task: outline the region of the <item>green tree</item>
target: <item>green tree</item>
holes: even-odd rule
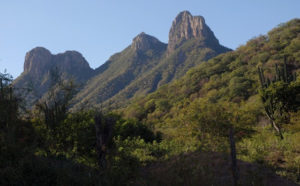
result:
[[[11,125],[13,125],[18,117],[18,111],[19,99],[15,96],[13,92],[13,88],[11,82],[12,82],[12,78],[9,74],[5,73],[0,73],[0,128],[4,128],[8,129]]]
[[[248,136],[251,132],[251,126],[255,123],[253,115],[241,104],[232,103],[228,102],[212,103],[206,100],[201,100],[192,104],[191,109],[186,119],[190,120],[193,131],[199,131],[197,132],[200,137],[200,139],[207,134],[211,135],[222,144],[227,137],[231,156],[232,172],[234,185],[237,185],[238,181],[238,171],[236,153],[236,146],[235,144],[237,139],[242,139],[242,137]]]
[[[58,131],[62,131],[60,133],[58,144],[59,143],[61,151],[64,155],[70,159],[74,160],[77,162],[94,167],[96,164],[95,145],[96,138],[95,134],[94,115],[94,111],[80,111],[76,112],[69,113],[67,117],[64,121],[60,123]]]
[[[33,128],[31,122],[26,119],[21,117],[20,110],[20,104],[21,100],[15,93],[15,89],[12,84],[12,78],[10,74],[4,73],[0,73],[0,185],[17,185],[24,184],[23,173],[24,164],[28,163],[27,160],[33,152],[33,150],[35,147],[35,133]]]
[[[295,112],[299,109],[300,103],[300,82],[296,80],[296,74],[292,74],[292,73],[288,71],[286,61],[281,68],[276,64],[275,68],[276,72],[275,76],[272,81],[268,78],[265,78],[263,69],[258,67],[259,76],[261,84],[261,88],[260,88],[259,92],[264,108],[266,114],[271,123],[272,127],[276,130],[279,135],[281,139],[283,139],[282,128],[284,124],[288,124],[290,120],[290,116],[291,112]]]
[[[40,99],[35,106],[34,114],[37,115],[36,120],[36,124],[40,130],[42,141],[42,146],[46,151],[48,155],[52,153],[56,154],[60,151],[64,151],[65,147],[64,143],[66,139],[67,133],[69,133],[69,130],[63,130],[62,126],[63,122],[67,117],[71,101],[76,92],[76,87],[72,80],[63,80],[62,78],[63,74],[59,73],[58,69],[55,69],[50,72],[51,83],[50,88],[47,95]]]

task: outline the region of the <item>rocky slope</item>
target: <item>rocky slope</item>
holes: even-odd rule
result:
[[[74,80],[78,85],[83,84],[94,74],[94,70],[90,68],[89,64],[85,59],[79,52],[73,51],[68,51],[55,55],[51,54],[50,51],[42,47],[37,47],[26,53],[24,67],[24,71],[14,82],[14,86],[20,90],[24,94],[25,92],[24,99],[28,102],[30,107],[36,99],[37,100],[43,96],[49,89],[51,84],[51,80],[53,73],[59,74],[63,80],[70,79]],[[28,92],[22,90],[29,89],[31,90]]]
[[[97,69],[96,68],[97,75],[87,82],[86,86],[79,92],[75,99],[77,103],[76,107],[89,106],[94,106],[98,104],[98,106],[105,101],[111,98],[124,89],[145,73],[149,72],[152,69],[159,64],[161,58],[166,50],[167,45],[161,42],[155,38],[151,36],[144,33],[141,33],[133,39],[132,44],[125,49],[121,52],[114,55],[104,64]]]
[[[139,96],[143,96],[154,91],[159,87],[174,80],[184,75],[188,69],[221,53],[231,50],[220,45],[210,28],[206,25],[203,17],[199,16],[192,16],[187,10],[178,14],[173,23],[169,35],[169,41],[167,46],[150,36],[142,33],[135,38],[130,46],[120,53],[115,55],[107,62],[99,68],[100,73],[87,83],[86,87],[78,94],[77,99],[78,105],[87,105],[110,107],[119,107],[123,105],[131,98]],[[134,68],[129,71],[128,68]],[[107,78],[110,78],[109,82]]]

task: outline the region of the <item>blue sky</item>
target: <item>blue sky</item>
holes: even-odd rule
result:
[[[2,73],[5,69],[15,77],[19,75],[23,70],[24,59],[26,52],[37,46],[42,46],[48,49],[54,54],[61,53],[67,50],[76,50],[83,54],[92,68],[96,68],[102,64],[113,54],[122,50],[129,45],[134,37],[142,31],[154,36],[164,42],[168,42],[168,34],[173,20],[180,11],[188,10],[194,15],[203,15],[208,25],[222,44],[233,49],[245,43],[250,39],[261,34],[265,34],[274,27],[293,18],[300,18],[300,0],[228,0],[224,1],[214,0],[111,0],[0,0],[0,70]]]

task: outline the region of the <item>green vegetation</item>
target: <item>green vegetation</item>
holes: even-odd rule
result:
[[[300,91],[300,82],[296,82],[296,74],[290,74],[287,69],[287,65],[284,60],[283,69],[279,69],[277,64],[276,67],[276,74],[275,79],[271,82],[270,78],[266,80],[263,73],[263,70],[259,68],[259,73],[261,85],[260,95],[264,105],[265,112],[275,130],[279,133],[282,140],[283,136],[281,130],[282,126],[280,125],[290,122],[290,112],[296,111],[299,109],[300,101],[298,95]]]
[[[128,104],[129,100],[134,97],[142,97],[149,93],[154,91],[161,86],[183,76],[190,68],[222,53],[230,51],[228,48],[197,39],[191,39],[184,42],[170,55],[166,57],[166,44],[160,42],[153,44],[145,51],[133,48],[135,40],[131,45],[121,52],[114,55],[101,67],[98,69],[99,74],[90,80],[82,90],[78,94],[75,99],[75,109],[77,109],[84,105],[95,107],[108,108],[112,109],[123,107]],[[147,39],[152,39],[149,35]]]
[[[150,44],[148,50],[140,50],[134,47],[135,41],[129,46],[121,52],[113,55],[105,64],[99,67],[96,71],[97,75],[93,78],[89,80],[85,87],[76,95],[75,100],[76,103],[74,107],[76,109],[80,108],[84,106],[99,107],[103,102],[108,100],[113,97],[132,83],[142,75],[147,73],[157,65],[159,64],[159,61],[163,55],[166,49],[166,44],[162,43],[156,39],[151,36],[144,34],[142,40],[147,40]],[[157,40],[157,42],[153,42],[152,40]]]
[[[19,101],[14,95],[10,77],[5,74],[1,74],[1,85],[0,90],[1,94],[0,105],[3,108],[7,105],[10,107],[1,110],[0,157],[1,166],[0,177],[0,185],[94,185],[111,184],[115,185],[114,181],[117,175],[120,180],[119,184],[126,182],[136,169],[139,164],[137,158],[133,155],[127,154],[137,145],[146,146],[160,137],[152,133],[147,127],[132,120],[124,120],[119,116],[114,114],[100,115],[106,121],[113,121],[113,134],[110,143],[109,152],[106,157],[110,164],[102,170],[97,166],[96,139],[95,131],[94,112],[84,112],[70,113],[61,108],[67,108],[69,102],[65,98],[69,95],[69,91],[63,93],[59,99],[59,94],[49,98],[44,104],[42,108],[39,104],[34,112],[40,111],[32,116],[28,113],[22,117],[19,113]],[[137,151],[138,157],[143,157],[143,153]],[[128,147],[128,144],[133,144],[133,147]],[[122,149],[126,149],[123,153]]]
[[[293,112],[299,110],[299,77],[292,82],[287,82],[282,78],[275,81],[278,68],[286,63],[286,70],[280,70],[292,74],[299,74],[300,59],[298,53],[300,46],[296,44],[300,41],[299,35],[300,31],[300,20],[295,19],[274,29],[266,36],[260,36],[249,41],[246,45],[239,48],[235,51],[222,54],[192,69],[181,79],[161,88],[144,98],[138,99],[125,109],[120,110],[127,118],[135,118],[146,123],[155,130],[163,133],[163,139],[171,143],[175,140],[178,145],[178,154],[199,149],[207,151],[228,152],[228,145],[219,133],[219,127],[224,130],[225,135],[232,120],[240,121],[235,128],[235,136],[237,140],[237,146],[243,146],[247,140],[249,150],[243,151],[237,147],[237,158],[247,157],[254,163],[253,154],[247,152],[256,151],[257,142],[264,143],[260,134],[270,127],[265,111],[266,104],[270,104],[268,100],[272,95],[272,101],[276,106],[279,112],[274,114],[283,116],[279,120],[285,119],[284,123],[289,125],[280,125],[284,137],[287,133],[291,142],[299,139],[299,114]],[[266,159],[262,163],[299,183],[299,163],[297,163],[299,152],[295,146],[290,146],[289,141],[285,140],[279,144],[286,147],[285,155],[289,154],[290,160],[283,155],[285,159],[282,163],[273,164]],[[263,76],[275,82],[261,91],[260,80],[257,67],[264,68]],[[274,140],[275,147],[259,149],[258,155],[271,153],[276,154],[279,150],[278,143]],[[276,133],[268,132],[264,138],[273,139]],[[234,113],[229,116],[230,120],[226,119],[226,113]],[[285,164],[294,165],[292,169],[288,168]],[[269,96],[266,100],[260,100],[264,96]],[[222,110],[227,104],[228,107]]]
[[[300,19],[295,19],[272,30],[268,35],[255,38],[236,50],[218,56],[189,70],[183,77],[169,84],[163,85],[153,93],[135,100],[125,108],[107,112],[84,109],[70,112],[75,89],[72,83],[55,79],[51,91],[38,102],[32,110],[22,110],[21,101],[14,93],[9,75],[0,73],[0,185],[200,185],[219,185],[225,183],[231,185],[294,185],[300,183],[300,154],[299,150],[300,130],[299,90],[300,84],[299,72],[300,62]],[[280,128],[280,133],[274,131],[272,121]],[[267,118],[270,108],[272,108],[272,118]],[[186,44],[193,52],[192,45]],[[292,79],[288,74],[296,74]],[[190,60],[195,61],[191,54]],[[277,136],[281,134],[283,138]]]

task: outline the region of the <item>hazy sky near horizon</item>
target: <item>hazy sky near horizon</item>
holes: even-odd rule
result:
[[[201,15],[205,18],[207,25],[211,28],[222,45],[234,49],[245,43],[250,39],[261,34],[265,34],[271,29],[279,24],[290,20],[294,18],[300,18],[300,0],[227,0],[225,1],[215,0],[122,0],[27,0],[0,0],[0,73],[5,69],[16,78],[23,70],[23,65],[26,52],[37,46],[41,46],[47,48],[53,54],[61,53],[67,50],[75,50],[80,52],[86,59],[92,68],[97,68],[107,60],[113,54],[122,50],[131,44],[133,38],[141,32],[154,36],[163,42],[167,43],[169,30],[173,20],[179,12],[186,10],[190,11],[193,15]]]

